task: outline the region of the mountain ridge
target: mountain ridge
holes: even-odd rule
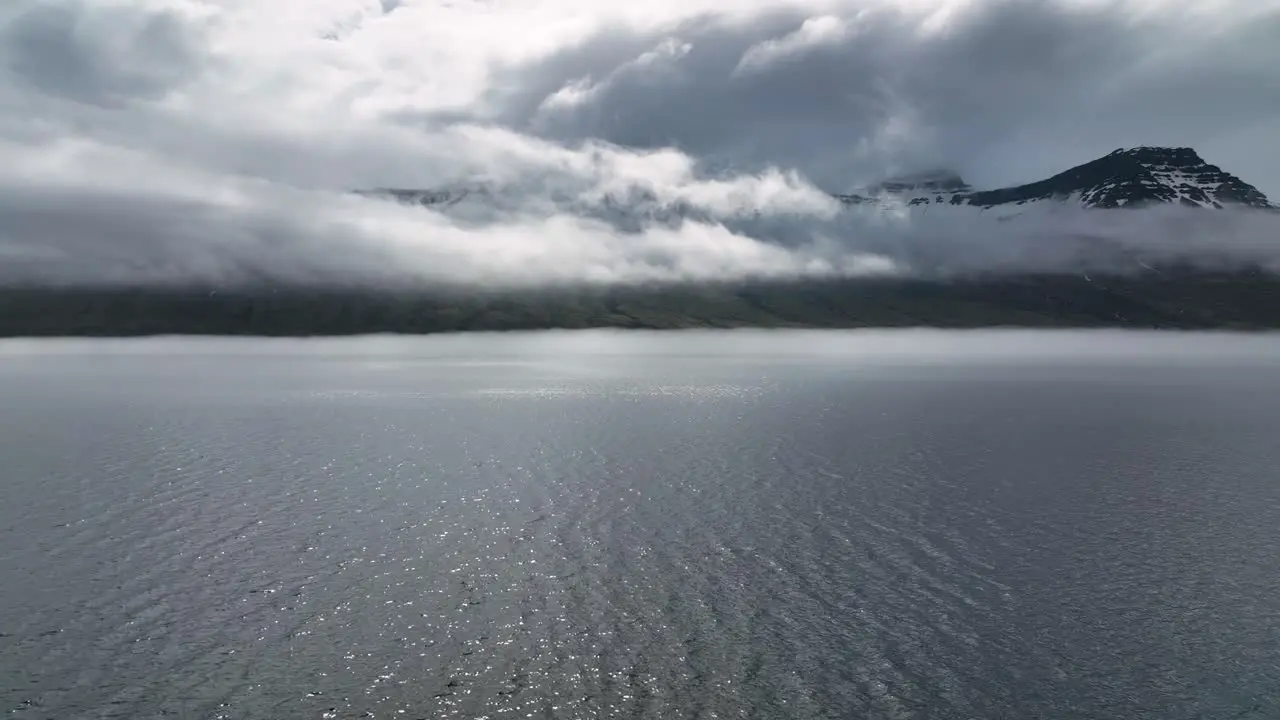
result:
[[[842,205],[888,208],[971,207],[983,210],[1003,207],[1016,208],[1035,203],[1054,202],[1092,209],[1133,209],[1172,204],[1207,209],[1243,208],[1255,210],[1280,211],[1261,191],[1218,166],[1207,163],[1190,147],[1141,146],[1119,149],[1036,182],[987,190],[975,189],[953,170],[939,170],[886,180],[858,192],[829,194]],[[589,216],[606,217],[622,225],[643,225],[646,221],[677,222],[682,219],[710,219],[709,214],[688,202],[662,203],[652,191],[632,187],[622,198],[608,193],[598,200],[587,200],[564,193],[549,193],[545,199],[565,210]],[[490,184],[480,182],[446,188],[426,189],[383,187],[353,191],[359,195],[432,208],[466,219],[479,208],[508,209],[517,201]]]
[[[930,174],[924,182],[887,181],[871,188],[870,192],[835,195],[844,203],[854,205],[888,200],[911,206],[938,204],[973,206],[984,209],[1043,201],[1078,201],[1083,207],[1101,209],[1140,208],[1158,204],[1173,203],[1193,207],[1221,209],[1230,206],[1271,210],[1279,209],[1261,191],[1218,166],[1205,162],[1193,148],[1183,147],[1139,146],[1118,149],[1104,156],[1073,167],[1040,181],[990,190],[975,190],[954,173]]]

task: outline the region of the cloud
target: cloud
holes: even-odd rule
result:
[[[592,38],[543,59],[513,67],[492,99],[491,115],[509,125],[566,141],[590,136],[640,148],[674,144],[691,154],[740,169],[783,162],[836,191],[883,174],[942,165],[954,166],[980,185],[1028,182],[1123,146],[1150,144],[1188,145],[1274,193],[1280,193],[1280,152],[1262,136],[1280,129],[1280,2],[1173,3],[977,0],[969,2],[854,2],[827,4],[820,13],[794,7],[732,20],[698,18],[647,31],[606,28]],[[619,79],[549,118],[530,110],[570,79],[624,64],[641,49],[672,38],[690,47],[659,84],[642,77]],[[911,127],[911,142],[900,142],[888,128]]]
[[[757,43],[746,50],[730,75],[735,78],[748,73],[765,69],[769,66],[801,54],[807,50],[835,43],[845,39],[848,34],[848,27],[844,19],[836,16],[824,15],[805,19],[798,29],[779,38],[770,38]]]
[[[690,51],[691,45],[668,38],[653,49],[614,68],[601,81],[595,81],[589,76],[573,80],[543,100],[538,109],[539,114],[555,113],[563,109],[570,109],[591,103],[595,98],[608,90],[611,85],[626,81],[629,76],[660,86],[664,78],[663,67],[668,66]]]
[[[1280,195],[1280,73],[1280,2],[1121,0],[768,0],[653,0],[635,5],[576,0],[505,2],[412,0],[9,0],[0,11],[0,281],[117,282],[291,280],[426,284],[600,282],[1081,267],[1138,252],[1204,258],[1220,253],[1271,263],[1270,229],[1228,213],[1212,216],[1071,214],[1008,220],[843,210],[826,194],[892,174],[949,165],[980,186],[1033,180],[1124,145],[1185,144],[1273,195]],[[441,209],[408,207],[352,195],[349,190],[384,186],[480,188],[490,199]]]
[[[154,98],[164,95],[199,70],[199,36],[187,17],[171,8],[160,8],[141,14],[124,7],[84,2],[20,3],[11,10],[0,29],[0,47],[13,79],[37,92],[85,103],[106,104],[125,102],[135,98]]]

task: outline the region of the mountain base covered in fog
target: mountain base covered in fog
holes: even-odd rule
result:
[[[929,326],[942,328],[1015,327],[1090,327],[1254,330],[1280,328],[1280,276],[1258,272],[1210,273],[1199,271],[1120,276],[1034,275],[949,280],[885,279],[779,281],[688,285],[588,287],[537,290],[402,292],[294,286],[211,290],[191,288],[81,288],[77,289],[15,288],[0,290],[0,336],[127,336],[171,334],[292,336],[604,328],[666,329],[759,327],[836,328]]]
[[[95,239],[76,252],[11,251],[0,273],[0,336],[120,336],[174,334],[292,336],[602,328],[1100,327],[1190,329],[1280,329],[1280,209],[1255,188],[1185,148],[1126,148],[1028,185],[977,192],[954,173],[925,175],[883,183],[864,194],[821,197],[814,207],[707,206],[634,188],[617,196],[570,193],[528,206],[529,196],[488,187],[446,190],[384,189],[350,195],[346,218],[368,218],[373,238],[390,234],[388,242],[320,251],[308,242],[245,242],[196,254],[184,243],[166,241],[143,252],[116,253]],[[527,228],[528,217],[544,217],[544,227]]]

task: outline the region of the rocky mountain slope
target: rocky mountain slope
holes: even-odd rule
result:
[[[1192,148],[1138,147],[1121,149],[1038,182],[991,190],[974,190],[955,173],[942,173],[890,181],[856,194],[837,195],[839,199],[848,204],[891,201],[916,206],[945,204],[976,207],[985,209],[1044,201],[1076,202],[1086,207],[1106,209],[1143,207],[1163,203],[1177,203],[1189,206],[1221,209],[1230,206],[1264,209],[1275,209],[1266,196],[1256,188],[1215,165],[1208,164]]]
[[[1233,207],[1278,210],[1260,190],[1217,166],[1205,162],[1193,148],[1143,147],[1118,150],[1038,182],[989,190],[976,190],[954,172],[942,171],[892,179],[854,193],[832,195],[846,205],[968,206],[983,209],[1020,206],[1045,201],[1067,202],[1098,209],[1136,208],[1167,203],[1218,209]],[[482,185],[442,189],[379,188],[358,193],[438,209],[455,214],[467,215],[477,207],[500,209],[510,202],[499,189]],[[632,212],[668,220],[673,213],[687,217],[700,215],[696,208],[688,207],[654,209],[654,199],[640,191],[627,198],[606,197],[600,208],[573,198],[546,198],[551,203],[592,216],[606,213],[614,218]]]

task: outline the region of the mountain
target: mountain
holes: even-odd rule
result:
[[[1019,270],[901,276],[603,286],[563,286],[524,290],[468,287],[339,285],[259,278],[234,285],[97,286],[0,285],[0,336],[114,336],[168,334],[264,335],[292,336],[606,327],[663,329],[693,327],[1118,327],[1200,329],[1280,329],[1280,274],[1253,263],[1208,257],[1193,261],[1155,252],[1149,264],[1144,251],[1108,245],[1106,238],[1079,231],[1048,250],[1076,248],[1104,261],[1092,266],[1066,255],[1053,271]],[[1038,244],[1041,218],[1056,214],[1055,205],[1088,208],[1072,217],[1135,218],[1129,209],[1164,205],[1280,211],[1255,187],[1204,161],[1193,149],[1142,147],[1118,151],[1035,183],[992,190],[975,190],[954,172],[938,171],[889,180],[856,194],[834,196],[848,206],[871,203],[930,213],[944,209],[936,226],[962,228],[965,214],[1004,207],[995,219]],[[634,188],[614,195],[584,196],[561,187],[539,199],[548,210],[604,219],[622,231],[696,219],[720,220],[710,210]],[[360,194],[446,211],[456,224],[485,223],[507,211],[526,212],[529,196],[480,184],[443,190],[375,189]],[[1194,211],[1195,219],[1271,221],[1251,211],[1247,217]],[[1049,207],[1045,214],[1022,211],[1031,204]],[[859,213],[836,213],[845,220],[858,220]],[[1007,215],[1020,215],[1019,222],[1004,224]],[[839,219],[826,229],[841,231]]]
[[[847,205],[889,201],[914,206],[937,204],[972,206],[984,209],[1046,201],[1076,202],[1085,207],[1103,209],[1136,208],[1165,203],[1177,203],[1188,206],[1220,209],[1230,206],[1260,209],[1277,209],[1261,191],[1215,165],[1208,164],[1192,148],[1139,147],[1119,150],[1040,181],[1012,187],[975,191],[955,173],[935,173],[889,181],[859,193],[836,196]]]
[[[687,220],[709,222],[714,220],[713,214],[689,202],[664,200],[651,190],[633,187],[620,192],[606,193],[596,196],[585,196],[566,189],[545,192],[532,199],[532,203],[545,205],[548,210],[603,221],[624,232],[638,232],[650,225],[676,226]],[[423,206],[448,215],[454,222],[483,224],[503,215],[526,210],[531,199],[526,192],[505,192],[501,187],[485,183],[472,183],[437,189],[383,188],[356,191],[357,195],[394,201],[402,204]]]
[[[1049,201],[1070,202],[1096,209],[1138,208],[1167,203],[1206,208],[1237,207],[1278,210],[1260,190],[1215,165],[1206,163],[1193,148],[1144,146],[1116,151],[1037,182],[990,190],[975,190],[954,171],[940,170],[887,180],[858,192],[832,195],[846,205],[967,206],[985,209]],[[441,209],[452,214],[469,215],[481,208],[502,209],[508,202],[501,191],[488,185],[480,184],[443,189],[380,188],[356,191],[360,194]],[[637,189],[624,198],[606,196],[598,205],[567,197],[547,197],[548,202],[591,216],[616,218],[629,211],[661,221],[698,215],[693,207],[660,207],[652,194]]]
[[[955,172],[947,170],[938,170],[912,175],[904,176],[881,182],[872,188],[872,193],[876,195],[887,194],[895,195],[899,194],[942,193],[954,194],[972,190],[971,186],[967,183]]]

